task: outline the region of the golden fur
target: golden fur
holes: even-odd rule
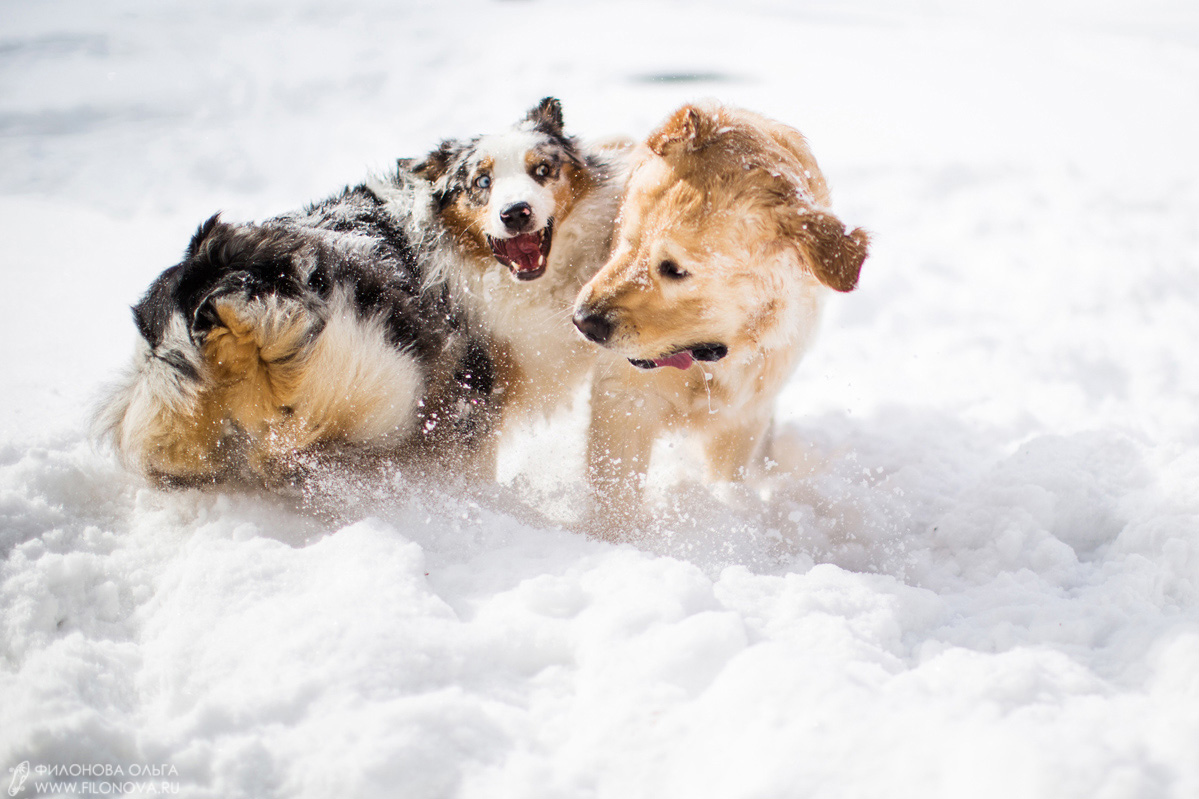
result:
[[[665,429],[684,428],[702,439],[712,480],[739,480],[767,437],[774,399],[813,339],[826,292],[853,290],[867,250],[868,236],[860,228],[849,232],[829,210],[828,187],[801,133],[753,112],[725,107],[687,105],[671,115],[635,152],[610,261],[583,287],[576,302],[575,323],[587,334],[586,320],[601,320],[603,332],[588,336],[607,347],[594,380],[588,451],[589,475],[607,516],[622,519],[632,513],[654,441]],[[681,356],[687,369],[664,365],[647,371],[629,363],[658,361]]]

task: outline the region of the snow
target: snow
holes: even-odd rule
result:
[[[163,788],[194,797],[1117,797],[1199,797],[1199,309],[1199,10],[1184,1],[847,3],[502,2],[338,4],[244,0],[177,6],[133,0],[6,3],[0,45],[0,263],[6,283],[0,331],[0,767],[34,770],[22,793],[105,788],[96,770],[121,768],[129,793]],[[651,485],[655,520],[633,544],[598,543],[564,525],[580,498],[580,411],[530,430],[504,453],[501,483],[477,491],[412,485],[401,474],[332,482],[308,502],[244,492],[160,492],[127,475],[86,437],[91,404],[131,355],[134,332],[127,308],[213,210],[249,220],[292,209],[449,137],[504,127],[547,93],[562,98],[568,128],[588,136],[641,135],[684,100],[713,96],[776,116],[806,132],[833,188],[837,213],[876,234],[858,292],[835,299],[818,343],[778,402],[778,465],[753,486],[703,486],[686,442],[664,442]]]

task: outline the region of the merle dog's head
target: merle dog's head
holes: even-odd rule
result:
[[[547,97],[528,112],[527,116],[510,130],[467,140],[446,140],[412,170],[432,182],[441,218],[473,255],[493,259],[506,266],[516,280],[533,280],[546,273],[556,220],[565,218],[591,182],[588,167],[576,141],[564,133],[561,105],[556,98]]]

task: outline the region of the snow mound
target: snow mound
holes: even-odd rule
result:
[[[1199,13],[1183,2],[1006,4],[1003,10],[862,1],[802,8],[772,0],[684,7],[672,2],[467,4],[455,23],[435,4],[222,2],[189,8],[57,0],[8,7],[0,47],[0,254],[7,282],[0,341],[0,762],[13,795],[164,792],[195,797],[899,797],[1192,798],[1199,792],[1199,363],[1190,350],[1199,337],[1199,115],[1185,99],[1199,93]],[[506,125],[546,93],[561,97],[570,129],[587,135],[642,134],[680,102],[712,94],[786,120],[806,132],[834,188],[837,213],[876,237],[858,292],[835,300],[818,344],[779,400],[774,463],[747,485],[705,485],[687,441],[663,441],[650,482],[650,514],[633,543],[608,545],[576,532],[584,407],[524,431],[503,453],[501,481],[482,488],[420,485],[395,472],[330,476],[303,495],[157,490],[141,484],[85,439],[90,404],[130,355],[134,333],[127,308],[212,211],[252,220],[297,207],[440,140]],[[515,63],[496,42],[536,43]]]

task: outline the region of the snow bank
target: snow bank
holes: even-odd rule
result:
[[[61,0],[7,8],[0,56],[0,260],[8,285],[0,329],[0,760],[17,795],[165,791],[200,797],[1104,797],[1199,796],[1199,364],[1190,349],[1199,336],[1199,113],[1199,16],[1185,3],[1008,5],[1004,11],[922,4],[672,4],[469,3],[454,22],[435,4],[217,3],[191,9]],[[501,484],[474,492],[414,486],[394,473],[333,480],[309,498],[151,490],[86,442],[88,404],[128,358],[134,333],[126,309],[212,210],[254,219],[297,206],[439,140],[505,124],[547,92],[562,97],[569,127],[591,135],[643,132],[681,101],[710,94],[778,116],[808,132],[845,218],[876,233],[860,290],[835,302],[820,342],[779,401],[778,464],[753,486],[703,486],[686,442],[665,442],[651,483],[654,520],[634,545],[599,544],[565,527],[580,496],[580,413],[534,428],[504,454]]]

